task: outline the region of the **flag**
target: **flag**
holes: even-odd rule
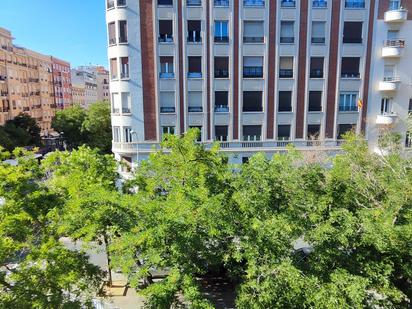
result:
[[[358,109],[362,109],[363,107],[363,100],[361,99],[359,99],[357,103]]]

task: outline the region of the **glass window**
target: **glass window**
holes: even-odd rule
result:
[[[289,140],[290,138],[291,126],[289,125],[278,125],[277,135],[277,139],[280,140]]]
[[[325,27],[326,23],[321,21],[313,21],[312,24],[312,35],[311,42],[314,44],[325,44],[326,39],[325,38]]]
[[[201,112],[203,111],[202,98],[202,92],[200,91],[189,91],[188,94],[188,112]]]
[[[215,28],[214,41],[217,42],[223,42],[225,43],[229,41],[228,28],[228,21],[215,21]]]
[[[291,112],[292,110],[292,92],[290,91],[279,91],[279,98],[278,111],[281,112]]]
[[[132,143],[133,141],[132,131],[131,127],[124,127],[124,142],[127,143]]]
[[[358,93],[356,92],[343,92],[340,94],[339,107],[339,111],[357,111],[358,109],[357,103]]]
[[[293,44],[294,42],[294,22],[292,21],[281,21],[280,38],[280,43],[289,44]]]
[[[116,126],[114,126],[113,129],[113,141],[116,142],[120,142],[121,138],[120,137],[120,127]]]
[[[175,92],[171,91],[161,91],[160,94],[159,98],[160,104],[160,112],[163,113],[175,113]]]

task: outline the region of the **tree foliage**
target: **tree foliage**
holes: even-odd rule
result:
[[[87,145],[91,147],[100,149],[102,153],[110,153],[111,149],[112,132],[111,128],[110,107],[109,103],[105,102],[97,102],[89,106],[87,110],[82,108],[78,105],[56,112],[56,115],[52,121],[52,126],[57,132],[62,133],[67,146],[71,149],[77,148],[82,145]]]
[[[35,119],[26,114],[22,113],[11,120],[6,121],[5,125],[0,127],[0,145],[4,148],[10,151],[17,147],[34,146],[41,146],[41,141],[40,132],[41,130],[37,123]]]

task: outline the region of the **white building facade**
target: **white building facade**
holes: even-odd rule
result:
[[[341,135],[348,131],[363,132],[373,145],[377,138],[377,119],[380,112],[377,103],[382,95],[377,78],[383,77],[385,68],[395,60],[398,69],[407,67],[407,46],[402,46],[404,57],[382,57],[382,42],[387,36],[388,21],[381,19],[382,12],[399,10],[412,4],[410,0],[398,5],[388,0],[221,0],[106,0],[110,71],[110,86],[112,106],[113,150],[117,158],[135,163],[146,158],[160,142],[165,133],[181,134],[194,126],[201,131],[200,141],[208,145],[218,140],[232,162],[241,163],[256,152],[263,151],[269,155],[285,150],[288,144],[294,144],[298,149],[336,152],[340,149]],[[400,26],[399,38],[412,34],[406,20],[392,24]],[[398,84],[398,90],[405,93],[396,100],[409,102],[409,84]],[[398,114],[407,113],[403,102]],[[398,129],[403,132],[406,128],[400,124]],[[397,39],[392,32],[390,39]]]

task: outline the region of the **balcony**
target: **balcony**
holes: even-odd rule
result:
[[[192,112],[190,113],[194,112],[199,113],[203,112],[203,107],[201,106],[189,106],[188,108],[188,112]]]
[[[282,0],[281,3],[281,7],[284,8],[295,8],[296,6],[296,1],[294,0]]]
[[[327,8],[327,0],[313,0],[312,5],[313,8]]]
[[[244,6],[247,7],[264,7],[265,5],[265,1],[263,0],[244,0],[243,3]]]
[[[186,5],[189,7],[197,6],[201,6],[202,4],[201,0],[187,0]]]
[[[226,69],[215,69],[214,72],[214,77],[217,78],[228,78],[229,76],[229,71]]]
[[[173,79],[175,78],[175,74],[170,72],[160,72],[159,74],[159,78],[164,79]]]
[[[175,113],[175,107],[160,107],[160,113]]]
[[[263,67],[258,66],[256,67],[244,67],[243,70],[243,77],[246,78],[262,78],[263,76]]]
[[[401,56],[402,51],[405,46],[405,40],[398,39],[396,40],[388,40],[384,41],[384,45],[382,49],[382,57],[385,58],[397,58]]]
[[[227,105],[215,105],[214,111],[218,113],[228,113],[229,111],[229,106]]]
[[[388,23],[399,23],[403,22],[407,20],[407,16],[408,12],[406,9],[400,8],[398,9],[393,9],[386,12],[385,11],[384,17],[384,21]]]
[[[169,34],[160,34],[158,38],[158,42],[163,43],[173,43],[173,35]]]
[[[217,7],[229,7],[229,0],[214,0],[214,6]]]
[[[379,91],[385,91],[383,92],[390,91],[396,91],[400,82],[400,78],[398,77],[384,77],[383,81],[380,81],[379,84]]]
[[[386,114],[377,115],[376,122],[377,125],[383,125],[387,126],[388,125],[392,125],[396,120],[398,116],[398,115],[394,113],[388,114],[390,113],[384,113]]]
[[[356,9],[365,8],[365,1],[363,0],[345,0],[345,8]]]

